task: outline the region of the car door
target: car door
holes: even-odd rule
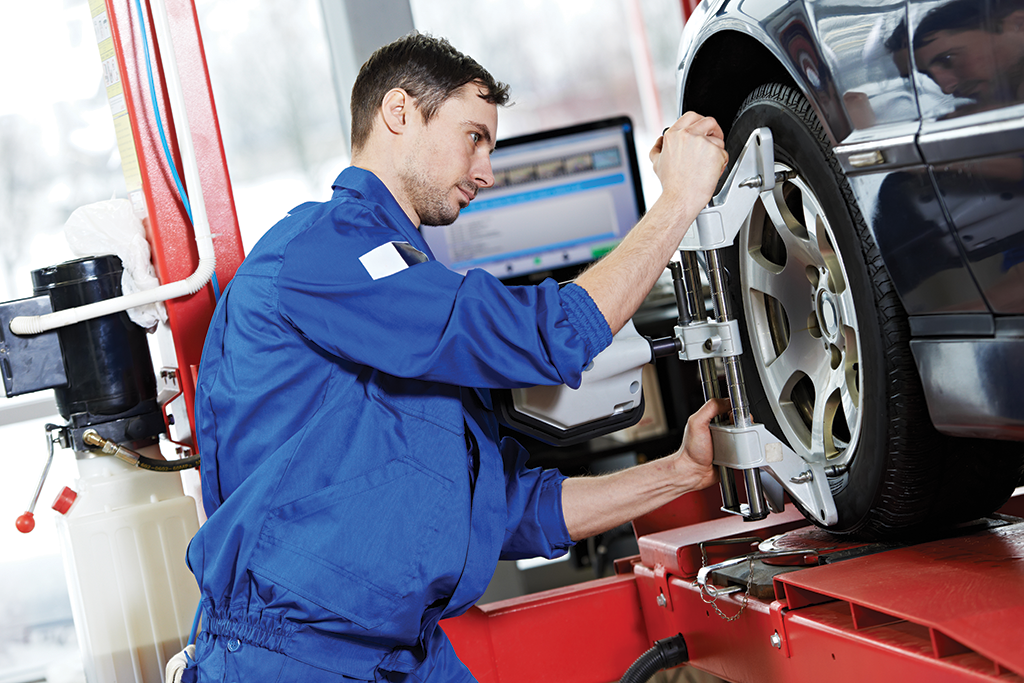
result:
[[[855,3],[827,0],[802,3],[808,10],[818,44],[850,126],[839,136],[839,126],[830,120],[837,144],[835,151],[869,226],[911,322],[953,310],[972,313],[986,309],[973,280],[917,143],[921,123],[920,94],[915,90],[907,1],[865,0]]]
[[[985,303],[973,309],[1001,316],[1024,314],[1024,3],[1007,0],[911,0],[909,7],[915,87],[921,108],[922,122],[918,144],[955,235],[956,242]],[[979,325],[995,329],[994,317],[978,317]]]

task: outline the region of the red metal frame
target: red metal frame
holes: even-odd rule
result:
[[[557,681],[561,683],[605,682],[618,679],[640,654],[650,646],[633,575],[624,575],[589,582],[579,587],[561,589],[472,608],[461,617],[443,622],[443,628],[455,645],[458,655],[481,683]]]
[[[547,682],[603,683],[620,678],[631,663],[659,640],[682,632],[689,648],[690,665],[730,681],[756,683],[885,680],[914,681],[1024,681],[1024,580],[1024,521],[963,537],[930,542],[785,573],[775,578],[775,599],[759,599],[736,594],[718,598],[717,608],[732,621],[721,617],[693,582],[701,561],[700,543],[713,539],[759,536],[765,538],[809,525],[793,509],[758,523],[744,523],[734,517],[720,517],[672,529],[655,530],[638,538],[640,556],[617,564],[618,577],[474,608],[464,616],[441,622],[460,657],[482,683]],[[1024,515],[1024,487],[1001,511],[1016,516]],[[722,560],[723,546],[708,549],[710,562]],[[732,546],[734,555],[747,552],[747,548]],[[675,513],[661,512],[662,518],[679,518]]]
[[[199,261],[193,233],[162,152],[149,93],[144,52],[133,0],[105,0],[107,11],[141,173],[148,217],[145,223],[152,250],[156,272],[162,284],[184,279],[193,273]],[[166,0],[169,21],[190,127],[217,261],[216,273],[221,289],[227,285],[244,257],[224,151],[195,8],[191,0]],[[205,336],[215,305],[212,285],[193,295],[166,302],[168,321],[174,343],[178,366],[178,381],[184,394],[190,424],[194,427],[194,373],[199,364]],[[167,92],[158,67],[153,69],[158,101],[174,161],[182,169]],[[147,15],[146,27],[154,62],[160,65],[160,48],[148,19],[151,9],[146,1]]]

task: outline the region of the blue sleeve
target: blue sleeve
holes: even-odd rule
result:
[[[551,280],[536,286],[510,288],[480,269],[463,276],[435,261],[415,262],[385,277],[373,278],[359,258],[396,237],[370,211],[364,209],[357,228],[325,219],[296,236],[289,244],[278,279],[280,313],[307,339],[331,354],[399,376],[481,388],[504,388],[542,384],[579,385],[582,368],[612,340],[609,327],[586,291],[574,284],[561,288]]]
[[[505,463],[506,493],[508,515],[500,560],[511,560],[536,557],[554,558],[560,556],[574,544],[566,527],[561,503],[562,483],[566,477],[556,469],[527,468],[525,464],[530,454],[515,440],[507,437],[501,440],[501,453]]]

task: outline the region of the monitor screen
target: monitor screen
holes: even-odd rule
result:
[[[550,276],[561,282],[575,277],[579,270],[613,248],[637,222],[645,210],[630,118],[620,117],[500,140],[492,156],[495,186],[480,190],[475,200],[461,211],[459,218],[449,226],[423,226],[422,233],[436,258],[451,269],[464,273],[473,268],[483,268],[509,284],[527,284]]]

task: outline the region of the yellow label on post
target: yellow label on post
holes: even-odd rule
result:
[[[141,218],[146,217],[147,212],[142,189],[142,180],[137,153],[116,56],[109,17],[103,0],[88,0],[103,69],[103,75],[107,96],[113,119],[116,137],[125,183],[136,214]]]

